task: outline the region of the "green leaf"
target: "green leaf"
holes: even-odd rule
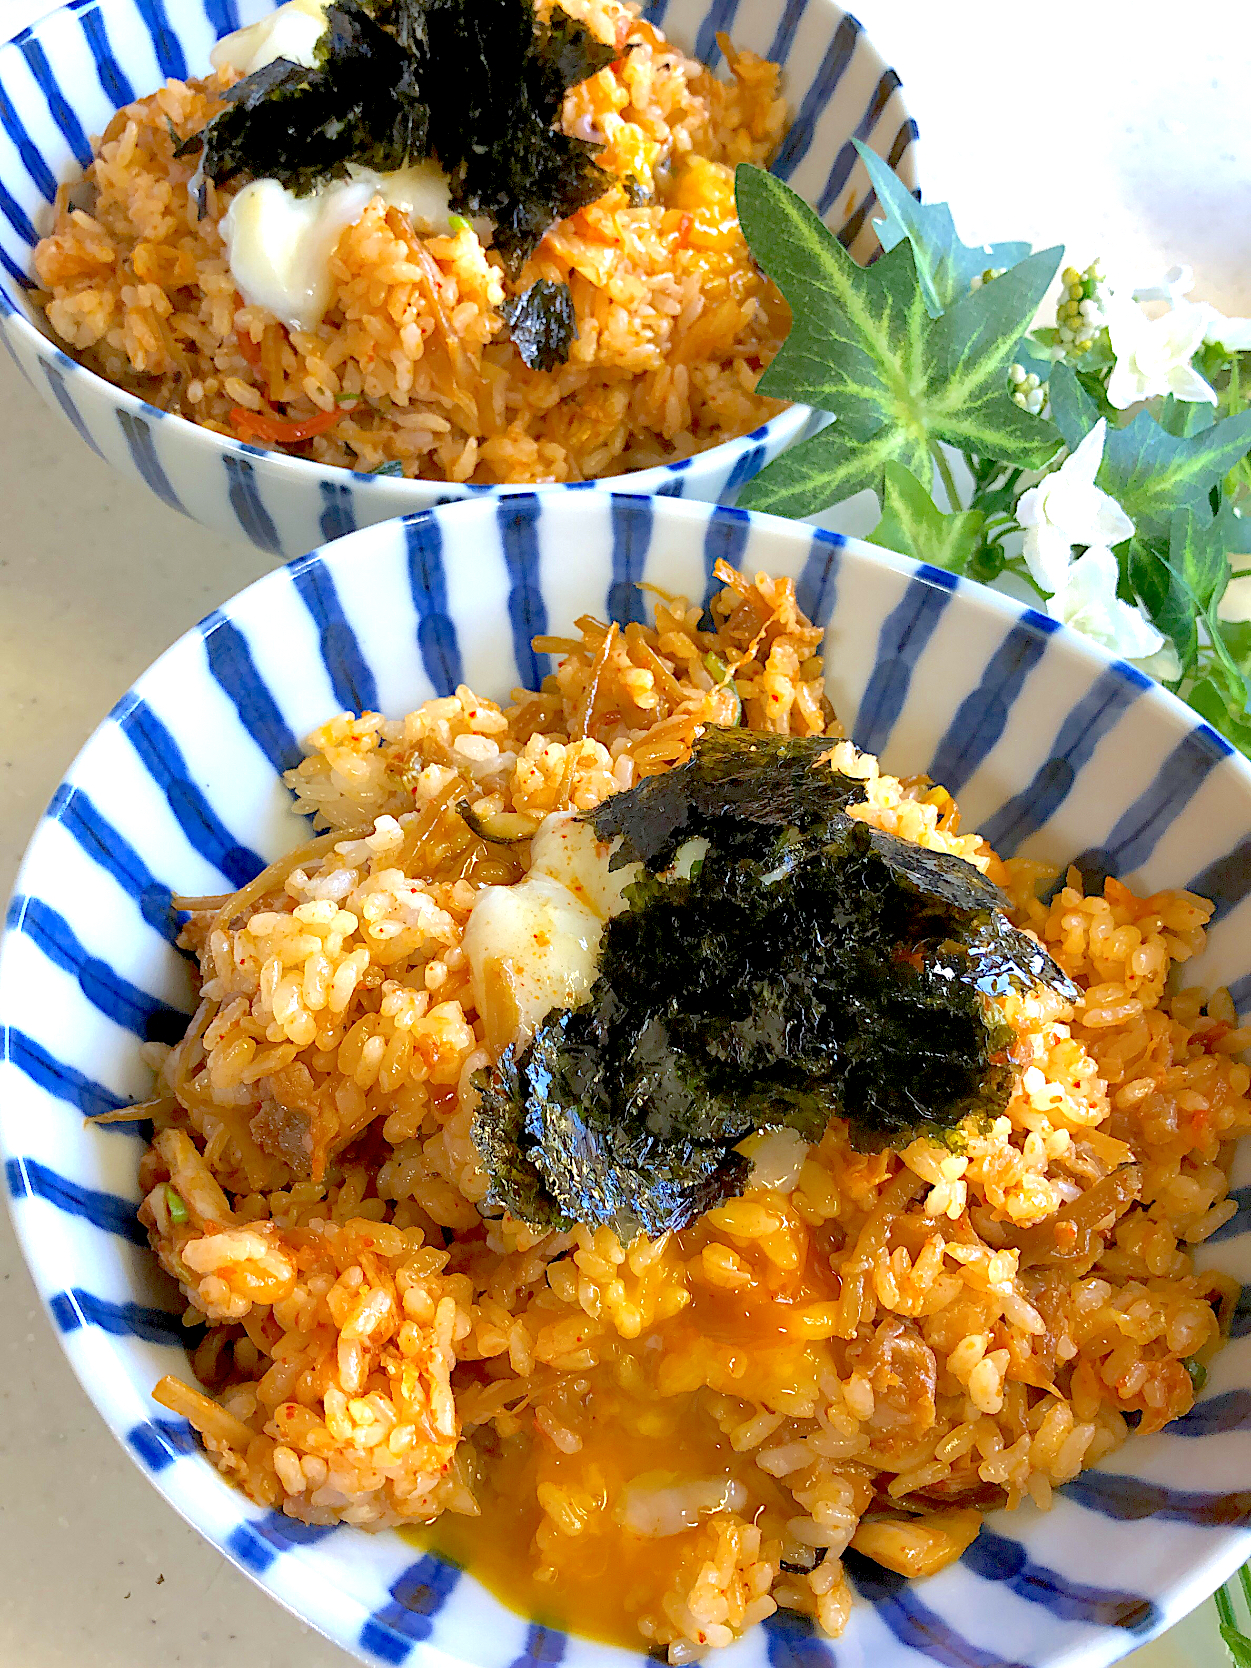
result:
[[[1188,587],[1163,555],[1144,539],[1135,535],[1129,546],[1128,574],[1131,585],[1152,624],[1172,642],[1184,668],[1193,662],[1197,649],[1196,602]]]
[[[988,483],[976,482],[970,507],[980,509],[987,518],[1002,514],[1013,513],[1021,492],[1020,482],[1023,471],[1018,468],[1011,469],[1005,472],[994,466],[994,471]]]
[[[1098,407],[1071,368],[1061,363],[1054,367],[1050,381],[1050,394],[1053,419],[1070,451],[1074,451],[1087,434],[1095,427],[1099,419]]]
[[[1053,330],[1040,330],[1026,335],[1016,349],[1016,361],[1027,371],[1038,375],[1041,382],[1049,382],[1053,370],[1058,361],[1052,351],[1052,339],[1058,334]]]
[[[1237,708],[1236,701],[1232,705],[1219,676],[1209,675],[1193,686],[1186,697],[1188,704],[1215,729],[1222,734],[1242,752],[1251,758],[1251,721]]]
[[[1230,571],[1227,549],[1239,530],[1232,506],[1225,502],[1214,517],[1205,501],[1179,509],[1172,519],[1167,557],[1149,541],[1136,534],[1130,545],[1128,565],[1130,583],[1154,624],[1171,640],[1181,660],[1185,677],[1200,654],[1199,621],[1205,625],[1211,650],[1207,672],[1199,687],[1211,685],[1219,691],[1219,728],[1233,739],[1231,724],[1245,728],[1249,689],[1236,652],[1225,636],[1229,628],[1219,617],[1218,606],[1228,583]],[[1216,699],[1209,688],[1205,695],[1210,707]],[[1199,708],[1212,723],[1217,721],[1206,708]]]
[[[969,295],[972,282],[989,270],[1014,267],[1032,252],[1027,242],[1013,242],[975,248],[966,246],[958,239],[949,207],[945,203],[924,204],[917,201],[886,162],[858,139],[853,142],[867,170],[886,219],[874,223],[882,249],[889,251],[906,238],[912,247],[922,294],[928,311],[936,318],[956,301]]]
[[[1224,419],[1198,434],[1187,437],[1172,435],[1144,409],[1126,427],[1109,430],[1097,483],[1119,501],[1143,538],[1168,539],[1173,515],[1183,506],[1195,504],[1251,451],[1251,410]]]
[[[1228,1648],[1236,1668],[1251,1668],[1251,1642],[1237,1627],[1236,1617],[1228,1586],[1218,1587],[1213,1596],[1220,1623],[1220,1633]],[[1239,1571],[1245,1595],[1247,1586],[1246,1577]]]
[[[1227,553],[1238,530],[1238,522],[1228,501],[1223,502],[1220,510],[1215,517],[1205,501],[1181,507],[1173,516],[1170,528],[1169,565],[1187,586],[1199,611],[1214,607],[1223,595],[1230,577],[1230,565]]]
[[[1063,253],[1056,248],[1031,256],[955,305],[931,326],[928,400],[920,408],[938,438],[958,448],[1027,468],[1039,468],[1054,456],[1061,440],[1053,425],[1020,409],[1007,393],[1008,374],[1025,327],[1034,314]]]
[[[1029,346],[1030,338],[1026,337],[1018,344],[1015,354],[1015,363],[1019,364],[1027,373],[1032,373],[1038,376],[1040,382],[1048,383],[1056,361],[1049,358],[1041,358],[1031,351]]]
[[[1236,1668],[1251,1668],[1251,1641],[1236,1628],[1222,1624],[1219,1629],[1221,1636],[1229,1651]]]
[[[890,428],[862,441],[838,422],[784,453],[746,485],[737,502],[743,507],[797,518],[847,498],[865,488],[881,489],[886,463],[898,459],[914,473],[922,472],[926,480],[931,479],[931,458],[925,450],[918,452],[904,444],[907,437]]]
[[[1251,691],[1248,684],[1248,679],[1225,637],[1223,626],[1217,611],[1217,600],[1215,596],[1206,609],[1205,622],[1217,658],[1213,671],[1223,684],[1230,713],[1242,724],[1248,724],[1248,710],[1251,706]]]
[[[963,573],[979,548],[986,517],[978,510],[944,514],[938,509],[927,490],[910,471],[892,460],[885,465],[882,518],[867,541],[920,561]]]
[[[1170,395],[1163,400],[1159,414],[1160,425],[1170,434],[1183,438],[1199,434],[1212,427],[1216,419],[1215,407],[1204,401],[1179,401]]]
[[[811,209],[779,179],[745,163],[736,172],[739,219],[756,259],[785,295],[792,310],[792,329],[758,386],[762,394],[801,401],[833,414],[836,424],[774,462],[743,489],[742,506],[806,515],[868,485],[881,490],[886,462],[895,459],[929,486],[931,451],[937,442],[1021,467],[1040,467],[1054,455],[1060,439],[1052,425],[1021,410],[1008,395],[1008,372],[1017,346],[1060,260],[1059,249],[1031,256],[933,320],[926,307],[911,243],[904,239],[868,269],[858,267]]]

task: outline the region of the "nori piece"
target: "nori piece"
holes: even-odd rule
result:
[[[594,161],[600,147],[565,135],[557,126],[565,92],[616,59],[617,49],[599,42],[558,7],[547,24],[536,24],[532,0],[337,0],[330,8],[315,70],[280,61],[240,81],[228,94],[228,107],[180,147],[179,155],[203,148],[201,174],[219,184],[242,173],[277,178],[300,195],[329,178],[343,176],[350,161],[385,172],[433,154],[451,179],[451,207],[467,216],[486,215],[495,225],[496,244],[510,273],[515,274],[552,224],[600,197],[613,181]]]
[[[495,227],[495,243],[510,274],[516,274],[552,224],[602,196],[613,181],[593,160],[602,147],[565,135],[558,126],[565,91],[614,61],[617,49],[599,43],[558,8],[549,24],[536,26],[531,0],[429,0],[426,11],[431,70],[422,84],[430,106],[432,145],[452,182],[452,205],[465,216],[486,215]],[[439,70],[440,64],[475,65],[458,76]]]
[[[1013,1074],[1002,1053],[1012,1037],[989,998],[1044,981],[1072,1000],[1078,992],[1040,946],[1005,920],[1002,893],[963,859],[922,849],[844,814],[862,785],[823,764],[832,744],[707,730],[689,762],[586,813],[604,840],[618,835],[646,872],[626,892],[631,907],[605,927],[597,980],[582,1007],[550,1013],[524,1051],[507,1051],[493,1072],[478,1074],[481,1101],[473,1131],[499,1203],[536,1226],[609,1223],[625,1238],[675,1229],[742,1188],[749,1167],[733,1148],[753,1130],[786,1126],[817,1140],[833,1115],[844,1116],[862,1149],[902,1144],[923,1130],[945,1137],[971,1112],[994,1116],[1006,1105]],[[689,881],[662,873],[680,843],[696,834],[710,843]]]
[[[414,91],[411,60],[398,41],[353,0],[337,0],[327,11],[327,28],[319,44],[319,65],[311,69],[280,59],[236,83],[224,96],[227,107],[177,149],[180,156],[202,148],[199,176],[221,184],[241,174],[276,178],[298,195],[306,195],[330,177],[345,177],[349,161],[387,172],[403,166],[410,157],[424,155],[428,142],[428,112]]]
[[[609,797],[587,815],[601,841],[622,840],[609,865],[613,868],[640,861],[654,872],[668,866],[681,842],[695,835],[734,840],[737,846],[756,850],[784,826],[812,836],[831,826],[832,816],[863,796],[863,782],[818,765],[831,757],[836,742],[827,737],[795,738],[738,729],[706,728],[688,761],[662,774],[644,779],[634,790]]]
[[[504,303],[500,310],[512,340],[525,364],[530,368],[550,372],[559,364],[567,362],[571,344],[578,334],[572,295],[567,284],[540,278],[519,295]]]

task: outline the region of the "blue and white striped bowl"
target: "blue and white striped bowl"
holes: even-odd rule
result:
[[[1251,1001],[1251,771],[1210,728],[1136,670],[1111,660],[1042,616],[977,586],[799,524],[688,502],[591,492],[474,501],[369,529],[270,574],[174,645],[118,704],[69,770],[23,862],[0,956],[0,1124],[15,1222],[38,1286],[86,1392],[168,1501],[286,1605],[368,1662],[423,1661],[423,1642],[474,1668],[623,1664],[628,1654],[527,1626],[463,1575],[392,1536],[308,1529],[250,1505],[211,1470],[183,1423],[159,1414],[148,1393],[164,1372],[186,1373],[175,1300],[135,1224],[140,1128],[82,1120],[149,1092],[142,1040],[176,1036],[192,1003],[187,964],[174,948],[169,896],[233,889],[308,833],[278,778],[299,756],[298,738],[343,708],[401,713],[463,681],[492,697],[538,681],[549,668],[531,636],[568,629],[580,613],[639,618],[638,580],[705,598],[716,559],[797,579],[802,607],[827,628],[829,692],[856,741],[902,772],[926,770],[959,794],[966,817],[1005,853],[1025,852],[1133,878],[1148,889],[1186,885],[1218,902],[1207,954],[1187,976],[1230,985],[1244,1009]],[[958,1564],[919,1586],[855,1561],[860,1604],[836,1646],[811,1637],[803,1621],[780,1614],[733,1649],[725,1668],[906,1668],[928,1658],[949,1668],[1098,1668],[1178,1618],[1251,1552],[1251,1308],[1241,1306],[1199,1406],[1163,1434],[1141,1439],[1061,1492],[1053,1512],[998,1513]],[[1251,1278],[1251,1186],[1240,1186],[1238,1212],[1202,1255]]]
[[[238,443],[151,406],[83,369],[50,340],[29,303],[33,247],[50,225],[56,188],[91,162],[91,136],[101,134],[117,109],[155,90],[167,78],[207,74],[211,47],[220,36],[275,9],[275,0],[73,0],[0,49],[0,335],[26,379],[97,455],[196,521],[286,559],[363,526],[461,498],[499,495],[513,489],[387,478],[333,468]],[[701,61],[718,63],[717,31],[731,30],[736,43],[782,63],[793,122],[773,169],[812,202],[862,262],[877,246],[870,218],[877,199],[850,140],[857,137],[885,156],[910,188],[915,186],[915,126],[904,109],[898,76],[882,64],[857,21],[829,0],[648,0],[643,13]],[[684,461],[612,478],[604,488],[731,503],[746,480],[814,428],[810,409],[795,406],[751,433]]]

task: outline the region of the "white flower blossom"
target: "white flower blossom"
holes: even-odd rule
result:
[[[1043,591],[1057,592],[1070,566],[1074,545],[1116,545],[1132,535],[1135,526],[1115,499],[1094,484],[1102,458],[1107,424],[1102,418],[1061,466],[1023,494],[1016,508],[1017,519],[1025,531],[1023,553],[1031,575]]]
[[[1217,403],[1217,394],[1192,366],[1191,360],[1204,341],[1211,309],[1184,301],[1154,320],[1129,296],[1113,295],[1107,307],[1108,332],[1115,361],[1106,392],[1111,405],[1121,410],[1158,395],[1172,395],[1179,401]]]
[[[1203,343],[1221,345],[1228,351],[1251,351],[1251,319],[1228,317],[1206,303],[1198,303],[1206,318]],[[1154,281],[1134,289],[1133,297],[1136,302],[1165,301],[1172,310],[1183,305],[1182,298],[1189,294],[1194,284],[1193,268],[1179,264],[1171,268]]]
[[[1214,308],[1207,307],[1208,320],[1204,335],[1205,343],[1216,344],[1230,352],[1251,351],[1251,319],[1225,317]]]
[[[1133,297],[1136,302],[1165,301],[1171,308],[1177,306],[1181,299],[1191,292],[1194,282],[1193,268],[1187,265],[1174,265],[1153,282],[1133,289]]]
[[[1181,661],[1172,643],[1166,640],[1156,653],[1147,657],[1134,659],[1133,663],[1139,670],[1158,681],[1166,683],[1175,681],[1181,675]]]
[[[1116,594],[1119,573],[1117,561],[1111,550],[1103,546],[1092,546],[1071,565],[1059,588],[1046,604],[1050,616],[1120,657],[1138,661],[1155,654],[1163,647],[1165,639],[1136,608],[1124,602]]]

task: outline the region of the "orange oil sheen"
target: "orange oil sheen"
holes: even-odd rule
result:
[[[733,1395],[741,1378],[774,1385],[783,1408],[783,1389],[814,1375],[813,1343],[795,1336],[792,1317],[807,1304],[836,1295],[838,1284],[825,1258],[811,1258],[811,1241],[799,1223],[791,1223],[799,1253],[791,1269],[779,1269],[755,1247],[739,1247],[753,1278],[745,1291],[718,1290],[688,1275],[686,1308],[636,1340],[604,1339],[598,1364],[577,1374],[543,1374],[547,1386],[563,1380],[564,1421],[582,1440],[577,1453],[565,1454],[538,1432],[530,1414],[522,1411],[516,1433],[500,1439],[489,1425],[471,1436],[478,1465],[474,1491],[483,1511],[476,1519],[445,1512],[434,1524],[401,1531],[413,1544],[444,1557],[472,1574],[508,1608],[542,1625],[638,1651],[640,1616],[657,1615],[682,1557],[696,1555],[697,1528],[658,1538],[638,1536],[622,1526],[620,1514],[627,1485],[640,1480],[659,1486],[723,1477],[743,1483],[748,1498],[742,1514],[774,1534],[794,1512],[793,1502],[755,1463],[754,1454],[736,1452],[708,1410],[708,1389]],[[546,1487],[570,1493],[578,1532],[558,1537],[556,1557],[546,1558],[534,1541],[544,1515],[538,1492]],[[673,1238],[674,1273],[680,1280],[713,1236],[702,1223]],[[685,1360],[693,1363],[687,1383],[674,1382],[674,1366]]]

